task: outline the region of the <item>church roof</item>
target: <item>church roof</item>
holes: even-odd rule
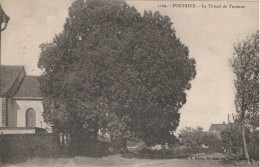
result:
[[[227,124],[211,124],[210,129],[209,127],[209,131],[213,131],[220,132],[226,129],[226,127],[227,129],[229,125]]]
[[[0,66],[0,96],[4,96],[12,87],[15,82],[20,74],[24,71],[24,67],[22,66]]]
[[[7,66],[4,65],[0,66],[0,97],[3,96],[9,97],[26,98],[41,98],[40,91],[40,83],[38,79],[38,76],[26,76],[25,70],[23,66]]]
[[[40,90],[40,86],[39,77],[37,76],[25,76],[24,80],[23,80],[22,84],[15,95],[15,97],[41,97]]]

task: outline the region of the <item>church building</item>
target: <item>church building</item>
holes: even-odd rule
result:
[[[0,3],[0,134],[20,134],[33,133],[44,132],[47,126],[44,122],[42,117],[43,109],[42,98],[39,91],[40,85],[39,81],[37,76],[27,76],[23,66],[5,66],[1,65],[1,32],[5,30],[10,19],[10,17],[6,15],[2,8]]]
[[[33,133],[44,132],[47,126],[45,122],[44,124],[42,113],[43,115],[43,109],[42,98],[40,94],[40,83],[37,76],[27,76],[23,66],[5,66],[1,65],[0,68],[0,134],[18,134]]]

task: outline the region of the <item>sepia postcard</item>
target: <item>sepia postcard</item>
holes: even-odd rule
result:
[[[68,167],[85,166],[92,167],[148,167],[166,167],[175,166],[180,167],[221,166],[225,167],[242,166],[246,167],[259,166],[259,2],[255,0],[248,1],[238,0],[11,0],[0,0],[0,166],[9,167],[57,167],[61,166]]]

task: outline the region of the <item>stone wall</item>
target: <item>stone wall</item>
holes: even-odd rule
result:
[[[0,158],[1,162],[17,162],[27,160],[28,158],[41,157],[58,157],[59,155],[59,149],[60,145],[59,144],[58,136],[59,135],[46,133],[46,134],[42,133],[44,134],[8,134],[4,135],[4,134],[0,135]]]
[[[0,127],[2,127],[2,97],[0,97]]]

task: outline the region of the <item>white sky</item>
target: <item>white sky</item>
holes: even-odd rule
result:
[[[179,129],[188,126],[194,127],[201,126],[207,131],[211,123],[218,123],[227,122],[227,114],[235,112],[234,101],[234,90],[233,81],[234,77],[228,65],[228,60],[232,55],[233,43],[255,32],[258,28],[259,11],[258,10],[258,2],[250,2],[245,3],[239,2],[218,2],[207,1],[199,2],[177,1],[129,1],[129,5],[134,5],[141,13],[145,10],[160,11],[161,14],[170,16],[177,34],[183,43],[189,47],[190,53],[190,57],[195,58],[197,63],[197,76],[192,82],[192,89],[187,92],[187,104],[180,110],[181,116]],[[2,34],[2,64],[7,65],[24,65],[28,75],[40,75],[41,71],[37,68],[37,64],[40,52],[39,45],[44,42],[49,42],[53,40],[54,35],[61,32],[72,0],[0,0],[3,8],[6,13],[11,19],[6,30]],[[195,3],[200,6],[210,4],[222,4],[245,5],[246,9],[230,9],[174,8],[170,7],[166,8],[158,8],[158,4],[166,4],[171,5],[174,3]]]

